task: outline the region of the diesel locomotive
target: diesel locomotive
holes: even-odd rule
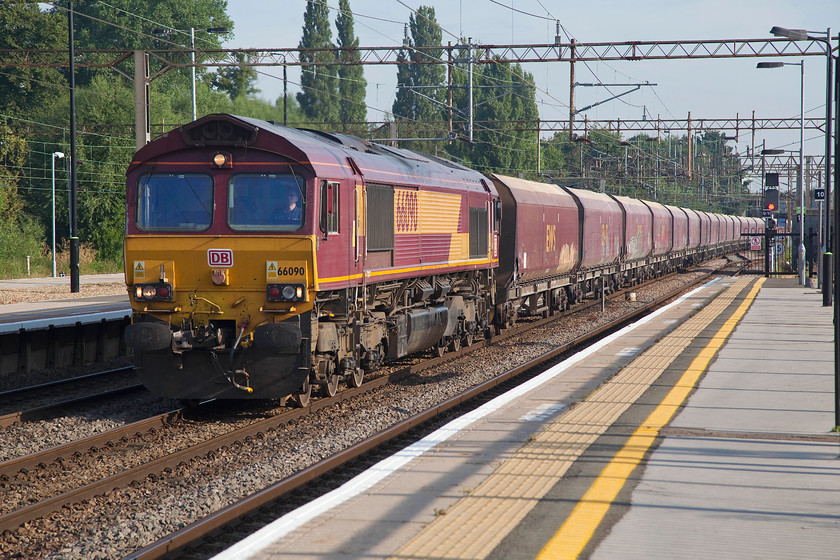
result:
[[[345,135],[290,128],[242,116],[215,113],[171,131],[138,150],[127,171],[125,270],[133,317],[124,335],[143,383],[155,394],[184,400],[293,398],[305,406],[315,388],[323,395],[334,395],[340,383],[358,387],[366,373],[387,362],[428,348],[439,354],[514,323],[521,315],[545,315],[564,309],[586,297],[604,293],[743,246],[742,234],[763,231],[761,219],[721,215],[498,175],[485,175],[447,160]]]

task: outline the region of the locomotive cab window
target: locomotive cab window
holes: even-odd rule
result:
[[[322,181],[321,186],[321,195],[320,228],[323,233],[328,234],[335,234],[339,233],[339,183],[331,181]]]
[[[305,214],[305,191],[303,178],[292,174],[237,174],[230,179],[227,205],[228,223],[232,229],[242,231],[295,231],[303,227]]]
[[[139,178],[136,224],[138,228],[145,231],[199,231],[209,229],[212,219],[213,197],[213,179],[210,175],[190,174],[147,174]]]

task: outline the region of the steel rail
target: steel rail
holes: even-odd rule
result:
[[[146,389],[140,384],[134,384],[126,386],[104,391],[35,408],[15,412],[0,416],[0,428],[8,427],[20,422],[28,422],[52,418],[74,407],[105,398],[110,398],[129,393],[135,392],[139,392]]]

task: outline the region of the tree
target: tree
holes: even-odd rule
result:
[[[74,19],[76,48],[99,49],[116,49],[120,50],[169,48],[188,52],[190,45],[189,28],[195,28],[195,42],[197,50],[220,47],[223,36],[205,33],[204,29],[216,27],[233,28],[233,22],[226,13],[227,0],[149,0],[142,2],[135,0],[110,0],[106,2],[75,1],[74,8],[78,14]],[[109,69],[92,69],[78,68],[77,73],[77,86],[85,86],[96,74],[113,72]],[[156,35],[154,31],[161,28],[173,31],[165,35]],[[70,0],[60,0],[55,4],[67,8]],[[201,79],[206,71],[199,67],[196,76]],[[110,60],[113,55],[101,55],[103,62]],[[189,76],[189,68],[182,72]]]
[[[537,136],[535,130],[538,116],[532,75],[523,71],[519,64],[514,64],[497,58],[493,64],[475,65],[473,72],[473,118],[475,122],[473,133],[473,144],[463,141],[452,145],[450,151],[481,170],[512,174],[532,174],[537,162]],[[464,140],[468,137],[469,92],[467,86],[470,78],[463,62],[455,74],[453,82],[459,86],[453,95],[453,103],[457,111],[458,136]],[[469,53],[461,51],[457,58],[466,59]]]
[[[48,12],[40,12],[37,3],[12,2],[4,5],[0,13],[0,49],[24,49],[31,50],[61,48],[67,46],[67,19],[55,10]],[[63,94],[66,81],[57,69],[49,68],[31,67],[8,69],[0,76],[0,110],[7,115],[24,115],[31,116],[37,113],[37,109],[55,103],[57,98]]]
[[[22,276],[26,271],[26,257],[38,257],[42,252],[44,232],[36,222],[23,211],[23,201],[18,192],[18,184],[27,154],[28,148],[26,142],[14,133],[8,126],[0,125],[0,273],[7,277]]]
[[[338,91],[340,98],[339,117],[344,129],[348,123],[365,122],[367,114],[365,100],[367,82],[364,78],[362,65],[348,65],[348,64],[360,61],[359,46],[359,39],[355,36],[353,15],[350,9],[349,0],[339,0],[339,14],[336,19],[337,35],[339,51],[339,60],[343,63],[338,69]]]
[[[416,137],[432,137],[439,136],[441,131],[430,132],[415,124],[431,121],[441,121],[444,115],[445,79],[443,60],[443,47],[421,52],[411,47],[441,47],[442,31],[435,19],[435,9],[429,6],[420,6],[416,13],[410,16],[409,25],[410,34],[407,47],[401,50],[398,56],[397,93],[392,109],[394,118],[399,124],[400,136],[406,137],[406,131],[412,131]],[[401,143],[401,146],[431,152],[433,148],[429,142],[416,142],[414,143]],[[419,64],[430,61],[440,60],[442,64]]]
[[[306,49],[323,48],[332,48],[329,9],[325,0],[309,0],[304,16],[303,34],[299,44],[302,67],[301,81],[302,91],[297,94],[297,100],[308,119],[318,122],[336,122],[339,117],[339,110],[336,66],[328,63],[335,62],[335,57],[330,51],[311,52]],[[308,67],[306,63],[314,64]]]
[[[259,90],[255,85],[257,74],[253,67],[246,64],[248,57],[243,53],[237,53],[236,58],[240,65],[220,68],[216,74],[212,79],[212,85],[215,89],[225,92],[232,101],[241,96],[252,96],[258,94]]]

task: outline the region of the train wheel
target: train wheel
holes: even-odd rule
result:
[[[446,351],[446,346],[441,343],[439,343],[434,349],[435,355],[438,357],[442,357]]]
[[[456,335],[451,341],[448,346],[448,349],[452,352],[456,352],[460,349],[461,345],[461,343],[460,339]]]
[[[345,371],[345,381],[348,387],[355,388],[360,387],[363,382],[364,378],[364,370],[361,368],[353,368],[355,369]]]
[[[321,396],[328,397],[332,397],[336,394],[340,380],[340,376],[336,374],[330,374],[328,378],[327,382],[321,386],[320,391]]]
[[[463,338],[462,344],[464,347],[468,347],[472,345],[473,343],[474,338],[472,332],[465,334]]]
[[[312,387],[308,378],[307,377],[300,391],[293,395],[293,401],[298,407],[303,408],[309,405],[311,399],[311,395]]]

